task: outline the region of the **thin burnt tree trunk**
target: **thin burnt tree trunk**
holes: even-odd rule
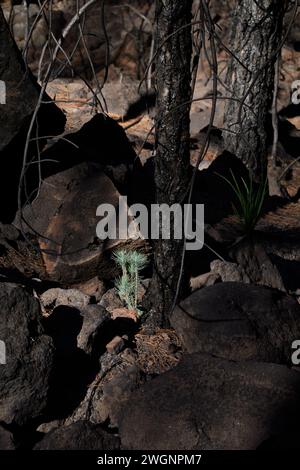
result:
[[[233,26],[230,44],[231,50],[235,56],[231,58],[227,79],[227,84],[232,91],[234,100],[227,101],[225,116],[225,126],[224,138],[225,148],[243,160],[254,178],[258,180],[265,171],[267,164],[267,143],[266,124],[271,105],[272,96],[274,87],[274,65],[277,59],[276,54],[280,45],[284,11],[285,0],[243,0],[237,2],[233,17]]]
[[[156,62],[155,67],[157,98],[155,175],[156,197],[157,203],[170,205],[182,202],[187,191],[189,180],[189,168],[190,158],[189,141],[191,86],[191,68],[192,48],[191,25],[192,0],[156,0]],[[147,299],[147,306],[152,308],[147,320],[150,324],[158,326],[166,326],[168,322],[168,313],[173,303],[180,271],[180,265],[183,248],[183,240],[160,240],[155,241],[154,250],[154,274]]]

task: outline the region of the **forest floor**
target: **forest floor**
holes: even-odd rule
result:
[[[300,340],[300,189],[300,106],[291,103],[292,86],[300,77],[300,52],[291,46],[284,46],[282,54],[277,110],[279,136],[275,171],[270,160],[274,128],[269,130],[269,188],[259,220],[250,236],[242,232],[240,219],[233,210],[234,195],[231,188],[219,175],[230,179],[230,169],[238,179],[249,175],[239,158],[224,151],[222,137],[226,90],[220,83],[215,119],[208,149],[197,170],[192,202],[205,205],[205,244],[202,250],[187,253],[185,267],[190,277],[190,289],[176,306],[170,318],[170,327],[149,332],[138,316],[121,298],[114,283],[121,273],[112,256],[119,248],[152,256],[151,243],[134,237],[139,231],[135,224],[132,237],[102,243],[96,236],[96,209],[101,204],[118,205],[120,195],[127,196],[128,204],[139,202],[149,207],[155,200],[153,174],[155,154],[155,104],[153,98],[139,94],[139,81],[116,64],[110,65],[105,85],[97,95],[79,78],[62,77],[50,80],[46,91],[66,120],[64,133],[48,137],[39,155],[43,170],[30,200],[31,183],[38,180],[29,173],[26,203],[21,211],[19,207],[12,223],[0,223],[0,345],[7,344],[8,362],[0,371],[0,448],[69,449],[246,449],[273,448],[299,445],[300,389],[299,366],[292,360],[295,341]],[[212,109],[212,79],[207,62],[201,61],[195,83],[194,100],[191,109],[191,169],[195,168],[207,130]],[[151,281],[152,264],[144,269],[136,294],[140,307]],[[220,50],[218,60],[221,83],[226,77],[228,56]],[[24,155],[16,140],[5,155]],[[137,66],[126,57],[127,72]],[[16,171],[12,162],[10,169],[13,184]],[[96,74],[100,85],[104,77],[103,71]],[[280,185],[274,184],[280,175]]]

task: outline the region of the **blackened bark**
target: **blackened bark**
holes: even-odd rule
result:
[[[187,191],[189,180],[189,163],[190,159],[189,144],[189,131],[190,121],[189,117],[191,94],[191,68],[192,46],[190,21],[191,23],[192,0],[156,0],[156,50],[158,51],[156,59],[156,78],[157,100],[155,176],[156,194],[157,203],[171,205],[175,203],[181,203]],[[148,298],[152,307],[150,316],[152,324],[165,327],[168,323],[168,313],[173,303],[180,270],[180,265],[183,248],[183,240],[174,240],[160,240],[155,243],[154,275]]]
[[[231,50],[234,54],[245,67],[232,57],[226,82],[233,92],[233,98],[241,100],[247,95],[240,113],[240,102],[232,100],[228,101],[225,113],[225,128],[234,133],[224,131],[224,138],[225,148],[243,160],[255,179],[258,180],[267,167],[267,145],[266,124],[271,102],[274,86],[274,64],[276,60],[276,52],[280,44],[285,1],[281,0],[243,0],[237,2],[233,18],[233,27],[230,44]]]

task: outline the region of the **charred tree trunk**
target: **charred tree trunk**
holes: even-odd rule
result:
[[[189,164],[190,160],[189,141],[191,86],[191,62],[192,52],[191,23],[192,0],[156,0],[156,48],[157,52],[155,73],[156,77],[157,103],[155,173],[156,198],[157,203],[170,205],[182,202],[187,191],[189,180]],[[154,275],[148,297],[147,307],[153,307],[147,319],[152,325],[163,326],[168,325],[168,314],[173,302],[180,271],[180,265],[183,248],[183,240],[165,240],[159,239],[154,246]]]
[[[230,47],[235,56],[231,58],[227,79],[227,84],[232,91],[234,100],[228,101],[225,113],[225,126],[224,138],[225,148],[243,160],[254,178],[258,180],[266,169],[267,163],[267,145],[266,124],[271,103],[274,86],[274,64],[277,58],[276,53],[279,47],[282,33],[282,28],[285,0],[263,0],[259,1],[247,0],[237,1],[233,19],[233,28]]]

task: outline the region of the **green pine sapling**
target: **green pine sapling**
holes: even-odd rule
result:
[[[117,279],[115,284],[119,296],[129,310],[134,310],[140,317],[143,313],[138,305],[138,291],[141,280],[140,273],[148,264],[148,258],[145,254],[135,251],[119,250],[113,253],[113,258],[117,264],[121,267],[122,271],[121,277]]]

